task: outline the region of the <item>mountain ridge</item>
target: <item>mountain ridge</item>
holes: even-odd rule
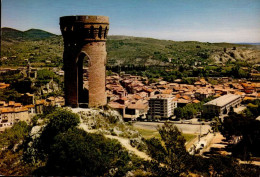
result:
[[[243,44],[224,43],[215,43],[192,41],[180,41],[164,40],[151,38],[117,35],[109,35],[107,41],[108,65],[119,66],[128,65],[165,66],[169,67],[179,65],[187,65],[191,66],[204,65],[218,63],[225,63],[231,61],[260,62],[260,46]],[[40,63],[45,62],[46,59],[50,60],[54,63],[62,63],[63,45],[63,40],[61,35],[57,35],[38,29],[32,29],[25,31],[21,31],[10,28],[2,28],[2,37],[1,56],[7,58],[13,56],[17,56],[17,60],[6,60],[2,63],[6,65],[10,64],[19,65],[18,59],[21,64],[24,58],[30,58],[31,61]]]
[[[23,31],[12,28],[7,27],[3,27],[2,29],[1,27],[1,34],[2,40],[36,40],[40,40],[55,36],[58,36],[54,34],[40,29],[32,29],[34,28],[24,31]]]

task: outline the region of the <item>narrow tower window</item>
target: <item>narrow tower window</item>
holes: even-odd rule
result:
[[[94,27],[92,25],[90,28],[90,37],[93,38],[94,38]]]
[[[104,33],[104,38],[106,38],[107,32],[107,28],[106,26]]]
[[[101,40],[102,36],[102,27],[100,25],[99,30],[98,36]]]

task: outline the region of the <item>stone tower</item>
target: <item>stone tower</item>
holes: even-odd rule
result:
[[[66,105],[74,107],[78,107],[80,103],[88,103],[88,107],[97,107],[105,105],[107,103],[107,99],[105,91],[105,70],[107,52],[106,51],[106,41],[109,28],[109,18],[105,16],[65,16],[60,18],[60,27],[64,41],[64,52],[63,57],[65,76],[65,99]],[[83,90],[83,60],[88,68],[88,90]]]

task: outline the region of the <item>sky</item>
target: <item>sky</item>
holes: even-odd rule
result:
[[[56,34],[60,34],[59,23],[59,17],[71,15],[100,15],[109,16],[110,24],[109,35],[122,35],[142,37],[147,37],[179,41],[223,42],[249,42],[251,43],[260,42],[260,0],[1,0],[1,27],[9,27],[24,31],[32,28],[44,30]]]

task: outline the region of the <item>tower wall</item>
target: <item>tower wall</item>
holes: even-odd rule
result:
[[[83,67],[82,63],[83,58],[82,55],[88,58],[88,79],[89,83],[88,98],[87,104],[88,102],[89,107],[95,107],[102,106],[106,104],[105,82],[105,73],[106,55],[107,57],[106,48],[106,41],[107,35],[109,28],[109,22],[108,17],[102,16],[66,16],[60,18],[60,27],[64,40],[64,52],[63,57],[65,76],[65,99],[66,105],[74,107],[78,107],[81,102],[83,95]]]

